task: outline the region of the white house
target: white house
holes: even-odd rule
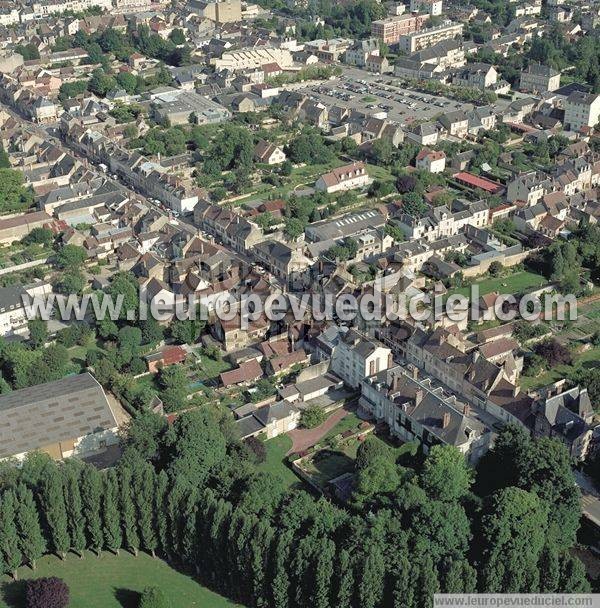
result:
[[[448,395],[433,386],[429,379],[419,380],[415,375],[409,376],[399,365],[362,379],[359,405],[380,421],[387,422],[390,432],[404,441],[417,441],[426,454],[434,445],[451,445],[457,448],[471,464],[475,464],[489,448],[493,434],[481,421],[479,416],[473,412],[469,404],[458,401],[455,395]]]
[[[596,126],[600,119],[600,94],[586,93],[575,91],[565,100],[565,110],[564,123],[567,129],[578,132],[585,128],[592,128]]]
[[[442,0],[411,0],[410,5],[410,9],[411,13],[427,13],[433,16],[440,16],[442,13],[443,4]]]
[[[43,296],[51,293],[52,289],[49,283],[39,283],[25,286],[17,285],[8,286],[0,289],[0,335],[5,336],[26,334],[28,320],[25,307],[24,300],[31,301],[37,296]]]
[[[259,141],[254,150],[254,158],[256,162],[271,165],[281,164],[286,160],[286,156],[282,148],[263,140]]]
[[[392,365],[392,355],[391,350],[378,341],[363,335],[351,328],[341,338],[333,350],[330,369],[336,374],[348,385],[354,388],[359,388],[361,380],[366,377],[387,369]]]
[[[355,162],[355,163],[337,168],[328,173],[321,175],[315,183],[315,189],[329,193],[363,187],[369,184],[370,180],[363,162]]]
[[[444,152],[431,150],[427,148],[423,148],[416,157],[416,168],[418,169],[425,170],[431,173],[439,173],[445,170],[446,156]]]

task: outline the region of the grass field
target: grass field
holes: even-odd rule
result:
[[[298,486],[303,483],[286,464],[286,455],[292,446],[292,439],[286,435],[279,435],[279,436],[265,441],[265,445],[267,450],[266,461],[259,466],[260,469],[267,471],[279,477],[286,487]]]
[[[574,355],[572,365],[563,365],[557,366],[535,377],[522,375],[520,379],[520,384],[523,390],[527,390],[547,385],[557,381],[563,378],[571,376],[575,370],[579,368],[598,367],[600,364],[600,347],[594,347],[579,354]]]
[[[395,178],[389,170],[383,167],[376,165],[370,164],[366,165],[368,175],[373,179],[376,179],[382,181],[393,181]]]
[[[71,554],[64,562],[50,555],[39,560],[36,573],[25,567],[19,569],[19,579],[35,578],[46,576],[56,576],[63,579],[69,585],[71,600],[68,608],[138,608],[139,594],[146,586],[154,585],[161,588],[169,599],[173,608],[234,608],[236,604],[204,588],[191,578],[172,569],[162,561],[141,553],[136,559],[131,554],[122,552],[120,556],[105,553],[99,558],[89,552],[83,560]],[[24,585],[23,580],[16,582],[6,577],[2,577],[0,591],[0,608],[24,608],[23,595]]]
[[[489,278],[473,284],[478,286],[480,296],[485,295],[494,291],[505,294],[516,294],[532,288],[540,287],[548,283],[546,278],[538,274],[527,271],[520,271],[505,277]],[[469,297],[471,293],[471,285],[465,287],[454,289],[448,292],[447,297],[452,294],[460,294]]]

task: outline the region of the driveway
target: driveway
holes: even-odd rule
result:
[[[343,407],[331,414],[327,420],[320,426],[310,429],[296,429],[289,432],[288,435],[292,440],[293,444],[288,454],[290,454],[304,451],[316,444],[350,412]]]

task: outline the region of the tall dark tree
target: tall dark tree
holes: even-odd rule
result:
[[[108,550],[118,555],[122,542],[122,537],[120,516],[119,509],[119,482],[117,474],[114,469],[109,469],[105,474],[103,478],[103,483],[101,503],[101,509],[102,529],[104,541],[104,547]]]
[[[481,542],[483,549],[481,558],[480,583],[481,589],[491,593],[512,593],[531,592],[537,590],[540,584],[540,575],[538,565],[544,546],[548,524],[548,506],[534,494],[514,487],[510,487],[498,491],[488,499],[481,522]]]
[[[259,606],[266,605],[268,600],[265,580],[269,565],[269,558],[276,531],[266,522],[257,520],[250,536],[250,567],[252,582],[250,593],[252,600],[252,605]]]
[[[70,547],[70,538],[68,530],[68,520],[64,498],[63,479],[60,469],[54,464],[46,468],[44,476],[41,481],[41,501],[48,531],[51,550],[63,559]]]
[[[543,438],[532,442],[525,458],[521,458],[517,463],[519,473],[516,485],[524,489],[531,491],[547,502],[549,509],[549,525],[548,534],[560,546],[564,548],[573,546],[579,525],[581,514],[580,492],[573,473],[571,458],[564,444],[556,439]]]
[[[272,581],[270,588],[272,596],[272,604],[274,608],[288,608],[290,605],[290,589],[291,583],[288,570],[288,566],[292,548],[293,536],[293,532],[289,530],[280,534],[276,540],[273,568]]]
[[[14,491],[9,489],[4,491],[0,499],[0,564],[3,573],[11,575],[16,581],[18,577],[17,570],[21,564],[22,556],[17,528],[15,521],[17,507],[17,503]]]
[[[134,473],[134,482],[133,489],[141,546],[154,556],[157,546],[157,540],[154,516],[154,509],[155,473],[153,468],[148,464],[137,468]]]
[[[133,492],[132,473],[130,469],[124,466],[119,469],[119,482],[120,486],[119,501],[119,509],[121,513],[122,529],[124,542],[124,546],[137,556],[140,542],[137,525],[135,504],[133,498]]]
[[[81,479],[81,492],[84,516],[85,516],[85,527],[88,544],[88,548],[99,555],[104,544],[102,529],[101,508],[102,478],[100,472],[94,467],[90,465],[83,468]]]
[[[335,577],[338,582],[337,592],[335,596],[335,603],[338,608],[350,608],[353,604],[354,584],[355,586],[352,558],[348,550],[344,549],[339,553],[339,559],[336,566],[337,571]]]
[[[563,551],[560,557],[560,581],[558,587],[558,591],[562,593],[590,593],[591,589],[590,584],[587,579],[585,568],[581,560],[577,559],[567,551]]]
[[[455,501],[461,499],[468,493],[472,480],[472,472],[461,452],[452,446],[433,446],[426,459],[421,476],[421,485],[432,498],[443,501]]]
[[[166,511],[166,500],[169,482],[168,476],[165,471],[160,471],[156,476],[156,482],[154,494],[154,510],[156,521],[156,532],[158,543],[158,547],[165,553],[168,546],[168,523]]]
[[[64,476],[64,495],[68,521],[68,527],[70,539],[70,549],[83,558],[87,542],[85,528],[85,519],[83,513],[83,507],[81,495],[81,465],[75,462],[67,462],[63,470]]]
[[[477,468],[476,491],[482,495],[487,495],[496,490],[512,485],[516,485],[519,474],[517,464],[527,458],[527,453],[530,447],[530,436],[522,426],[511,424],[505,426],[498,435],[493,448],[482,457]]]
[[[363,553],[359,559],[359,569],[361,573],[361,577],[358,583],[358,595],[360,606],[364,608],[375,608],[379,603],[383,595],[383,583],[385,576],[385,562],[381,548],[378,542],[372,542],[376,539],[368,539],[363,548]]]
[[[29,564],[34,571],[36,568],[36,561],[43,555],[46,548],[46,543],[43,536],[37,508],[32,491],[24,483],[19,483],[15,489],[15,493],[17,505],[15,520],[18,536],[18,541],[19,549],[23,557],[23,561]]]
[[[439,578],[431,556],[426,555],[421,557],[416,561],[419,565],[419,575],[417,579],[417,588],[419,589],[417,605],[420,608],[430,608],[434,594],[440,592]]]

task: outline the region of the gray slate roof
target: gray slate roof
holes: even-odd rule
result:
[[[5,458],[42,448],[63,441],[77,439],[88,434],[117,427],[117,422],[101,386],[88,372],[80,375],[68,377],[55,381],[14,391],[0,396],[0,458]]]

